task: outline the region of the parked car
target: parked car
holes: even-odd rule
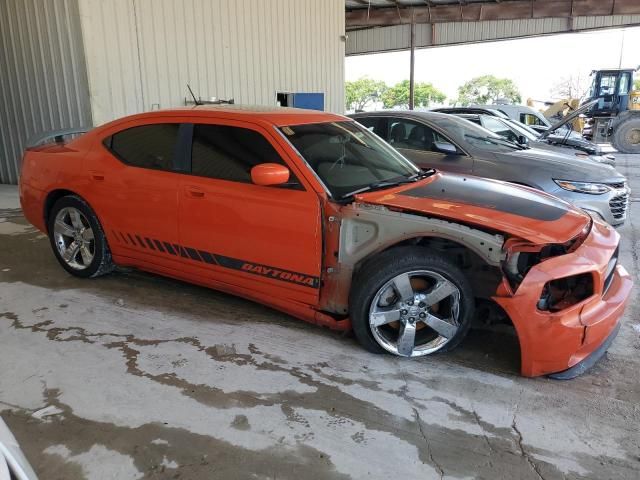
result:
[[[568,127],[574,119],[590,107],[584,105],[579,109],[577,109],[570,113],[547,128],[537,129],[531,125],[526,125],[517,119],[509,117],[501,111],[495,109],[471,107],[440,108],[432,110],[442,113],[465,114],[482,114],[497,117],[517,125],[536,135],[538,140],[547,144],[557,146],[568,147],[585,152],[595,160],[601,163],[606,163],[611,165],[615,165],[615,157],[609,153],[605,153],[600,146],[588,140],[584,134],[584,130],[581,134]]]
[[[453,114],[477,124],[510,141],[528,147],[532,147],[568,155],[574,155],[577,157],[614,166],[615,164],[615,156],[608,154],[595,154],[596,149],[590,149],[592,153],[588,153],[583,149],[579,149],[569,144],[551,141],[548,137],[544,138],[534,130],[527,126],[511,119],[481,114]]]
[[[625,178],[611,166],[535,148],[528,148],[507,141],[498,135],[468,121],[453,115],[431,112],[403,111],[383,111],[350,115],[356,120],[377,134],[422,168],[437,168],[445,171],[474,175],[512,182],[532,187],[557,196],[584,209],[595,213],[612,225],[622,225],[626,218],[630,192]]]
[[[103,125],[69,142],[38,145],[26,150],[20,180],[20,199],[26,219],[49,236],[54,255],[66,271],[78,277],[95,277],[112,271],[115,265],[134,267],[229,292],[270,306],[307,321],[339,330],[352,329],[366,350],[413,357],[454,349],[469,330],[476,298],[493,299],[510,316],[520,340],[522,374],[532,376],[556,372],[565,377],[574,376],[602,355],[615,334],[633,282],[623,267],[617,264],[619,235],[608,225],[561,200],[529,188],[497,181],[420,169],[358,123],[342,116],[308,110],[200,106],[138,114]]]
[[[493,105],[472,105],[468,107],[447,107],[437,108],[432,111],[443,113],[480,113],[480,111],[485,114],[509,118],[520,122],[529,126],[540,133],[544,132],[552,126],[552,123],[541,113],[527,106],[506,104],[497,104]],[[469,109],[475,110],[475,112],[465,112]]]
[[[0,480],[37,480],[37,477],[31,466],[25,457],[17,441],[1,417],[0,419]]]

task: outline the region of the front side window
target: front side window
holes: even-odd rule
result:
[[[259,132],[249,129],[231,126],[202,124],[194,125],[191,160],[192,164],[191,173],[200,176],[245,183],[251,183],[251,168],[259,164],[266,163],[276,163],[285,165],[285,163],[270,142]]]
[[[414,121],[402,119],[389,119],[389,143],[395,148],[440,152],[435,146],[435,142],[446,143],[451,143],[450,141],[428,126]]]
[[[120,160],[129,165],[136,167],[168,171],[173,170],[180,124],[175,123],[167,124],[153,124],[130,128],[114,134],[106,139],[104,143]]]
[[[338,199],[358,189],[375,184],[382,185],[410,177],[419,173],[419,169],[383,141],[355,122],[347,121],[286,126],[279,129],[321,179],[334,198]]]
[[[598,96],[602,96],[613,95],[615,92],[615,87],[617,78],[617,74],[607,74],[601,76],[598,93]]]

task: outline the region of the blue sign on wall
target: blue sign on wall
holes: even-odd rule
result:
[[[300,108],[317,110],[324,111],[324,93],[293,93],[293,107]]]

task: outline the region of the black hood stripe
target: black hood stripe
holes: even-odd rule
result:
[[[398,195],[419,198],[426,198],[467,204],[542,221],[554,221],[563,217],[567,212],[567,205],[562,202],[511,184],[493,181],[475,177],[465,177],[457,175],[444,175],[428,183],[415,188],[399,192]]]

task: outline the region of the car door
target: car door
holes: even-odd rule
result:
[[[89,180],[88,199],[100,219],[114,256],[128,257],[166,266],[165,261],[171,263],[164,246],[178,241],[178,178],[175,173],[178,163],[181,123],[158,121],[143,125],[130,124],[111,132],[103,141],[99,148],[90,153]]]
[[[257,125],[224,120],[213,123],[197,123],[193,128],[189,167],[190,175],[182,175],[179,187],[179,221],[181,252],[186,268],[215,280],[280,297],[315,305],[318,299],[322,254],[322,238],[320,201],[318,195],[302,182],[283,144],[279,143],[275,134]],[[264,163],[282,163],[290,169],[289,183],[281,186],[262,186],[251,183],[251,167]]]
[[[388,117],[387,122],[387,131],[386,140],[405,156],[422,168],[435,168],[447,171],[462,173],[472,173],[473,159],[465,154],[450,140],[443,134],[425,123],[398,117]],[[447,152],[444,147],[452,149]]]

